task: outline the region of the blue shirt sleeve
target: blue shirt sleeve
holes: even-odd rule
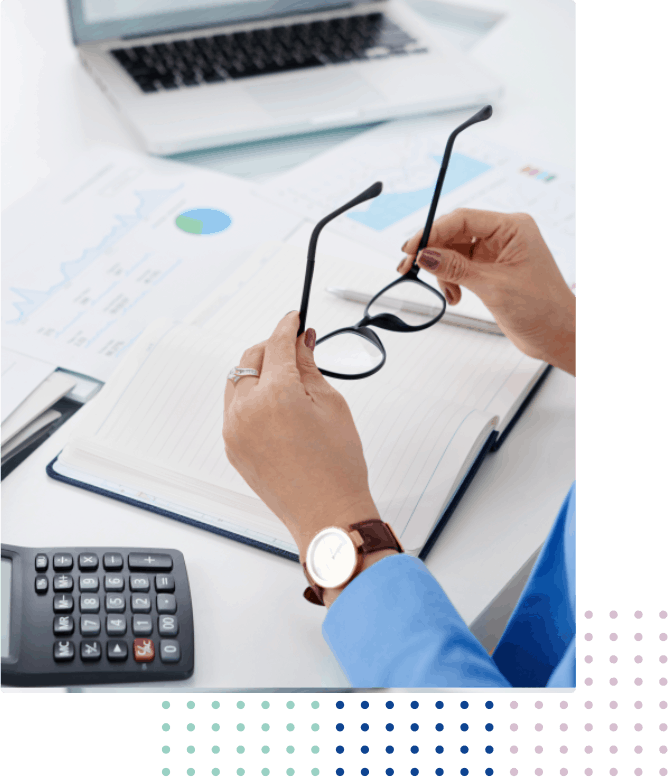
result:
[[[443,590],[421,561],[405,554],[390,556],[376,563],[352,581],[331,606],[324,622],[322,633],[353,687],[489,687],[532,686],[573,687],[575,676],[574,630],[575,490],[573,486],[566,499],[492,659],[469,630]]]

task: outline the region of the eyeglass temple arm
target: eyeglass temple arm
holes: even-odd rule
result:
[[[417,253],[427,246],[444,180],[446,174],[455,140],[458,134],[473,124],[489,119],[492,114],[492,105],[487,105],[477,113],[454,130],[450,135],[447,142],[433,197],[431,203],[422,238],[419,245]],[[413,270],[417,266],[413,264]]]
[[[307,255],[307,262],[305,279],[300,310],[300,324],[297,336],[301,335],[305,330],[306,318],[314,268],[316,248],[319,235],[323,228],[331,221],[346,211],[365,201],[377,197],[382,191],[382,182],[377,182],[347,203],[318,222],[313,230],[310,240]]]

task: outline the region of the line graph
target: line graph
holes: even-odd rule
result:
[[[12,303],[18,314],[16,318],[6,321],[7,324],[20,324],[70,281],[86,269],[106,251],[130,232],[155,210],[184,186],[182,182],[178,187],[166,190],[142,190],[133,192],[139,201],[133,213],[125,214],[115,214],[113,225],[97,244],[85,249],[78,258],[60,263],[61,280],[46,290],[36,290],[24,288],[11,287],[11,291],[22,299]]]

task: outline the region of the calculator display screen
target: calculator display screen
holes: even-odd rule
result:
[[[2,622],[1,627],[1,658],[9,657],[10,641],[10,622],[11,588],[12,562],[9,558],[2,557],[1,578],[1,585],[0,589],[1,597],[1,609],[0,613]]]

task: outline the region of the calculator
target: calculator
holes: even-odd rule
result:
[[[175,549],[103,547],[28,548],[2,544],[1,564],[2,684],[11,686],[36,687],[175,680],[188,679],[194,672],[194,639],[192,606],[184,556]]]

